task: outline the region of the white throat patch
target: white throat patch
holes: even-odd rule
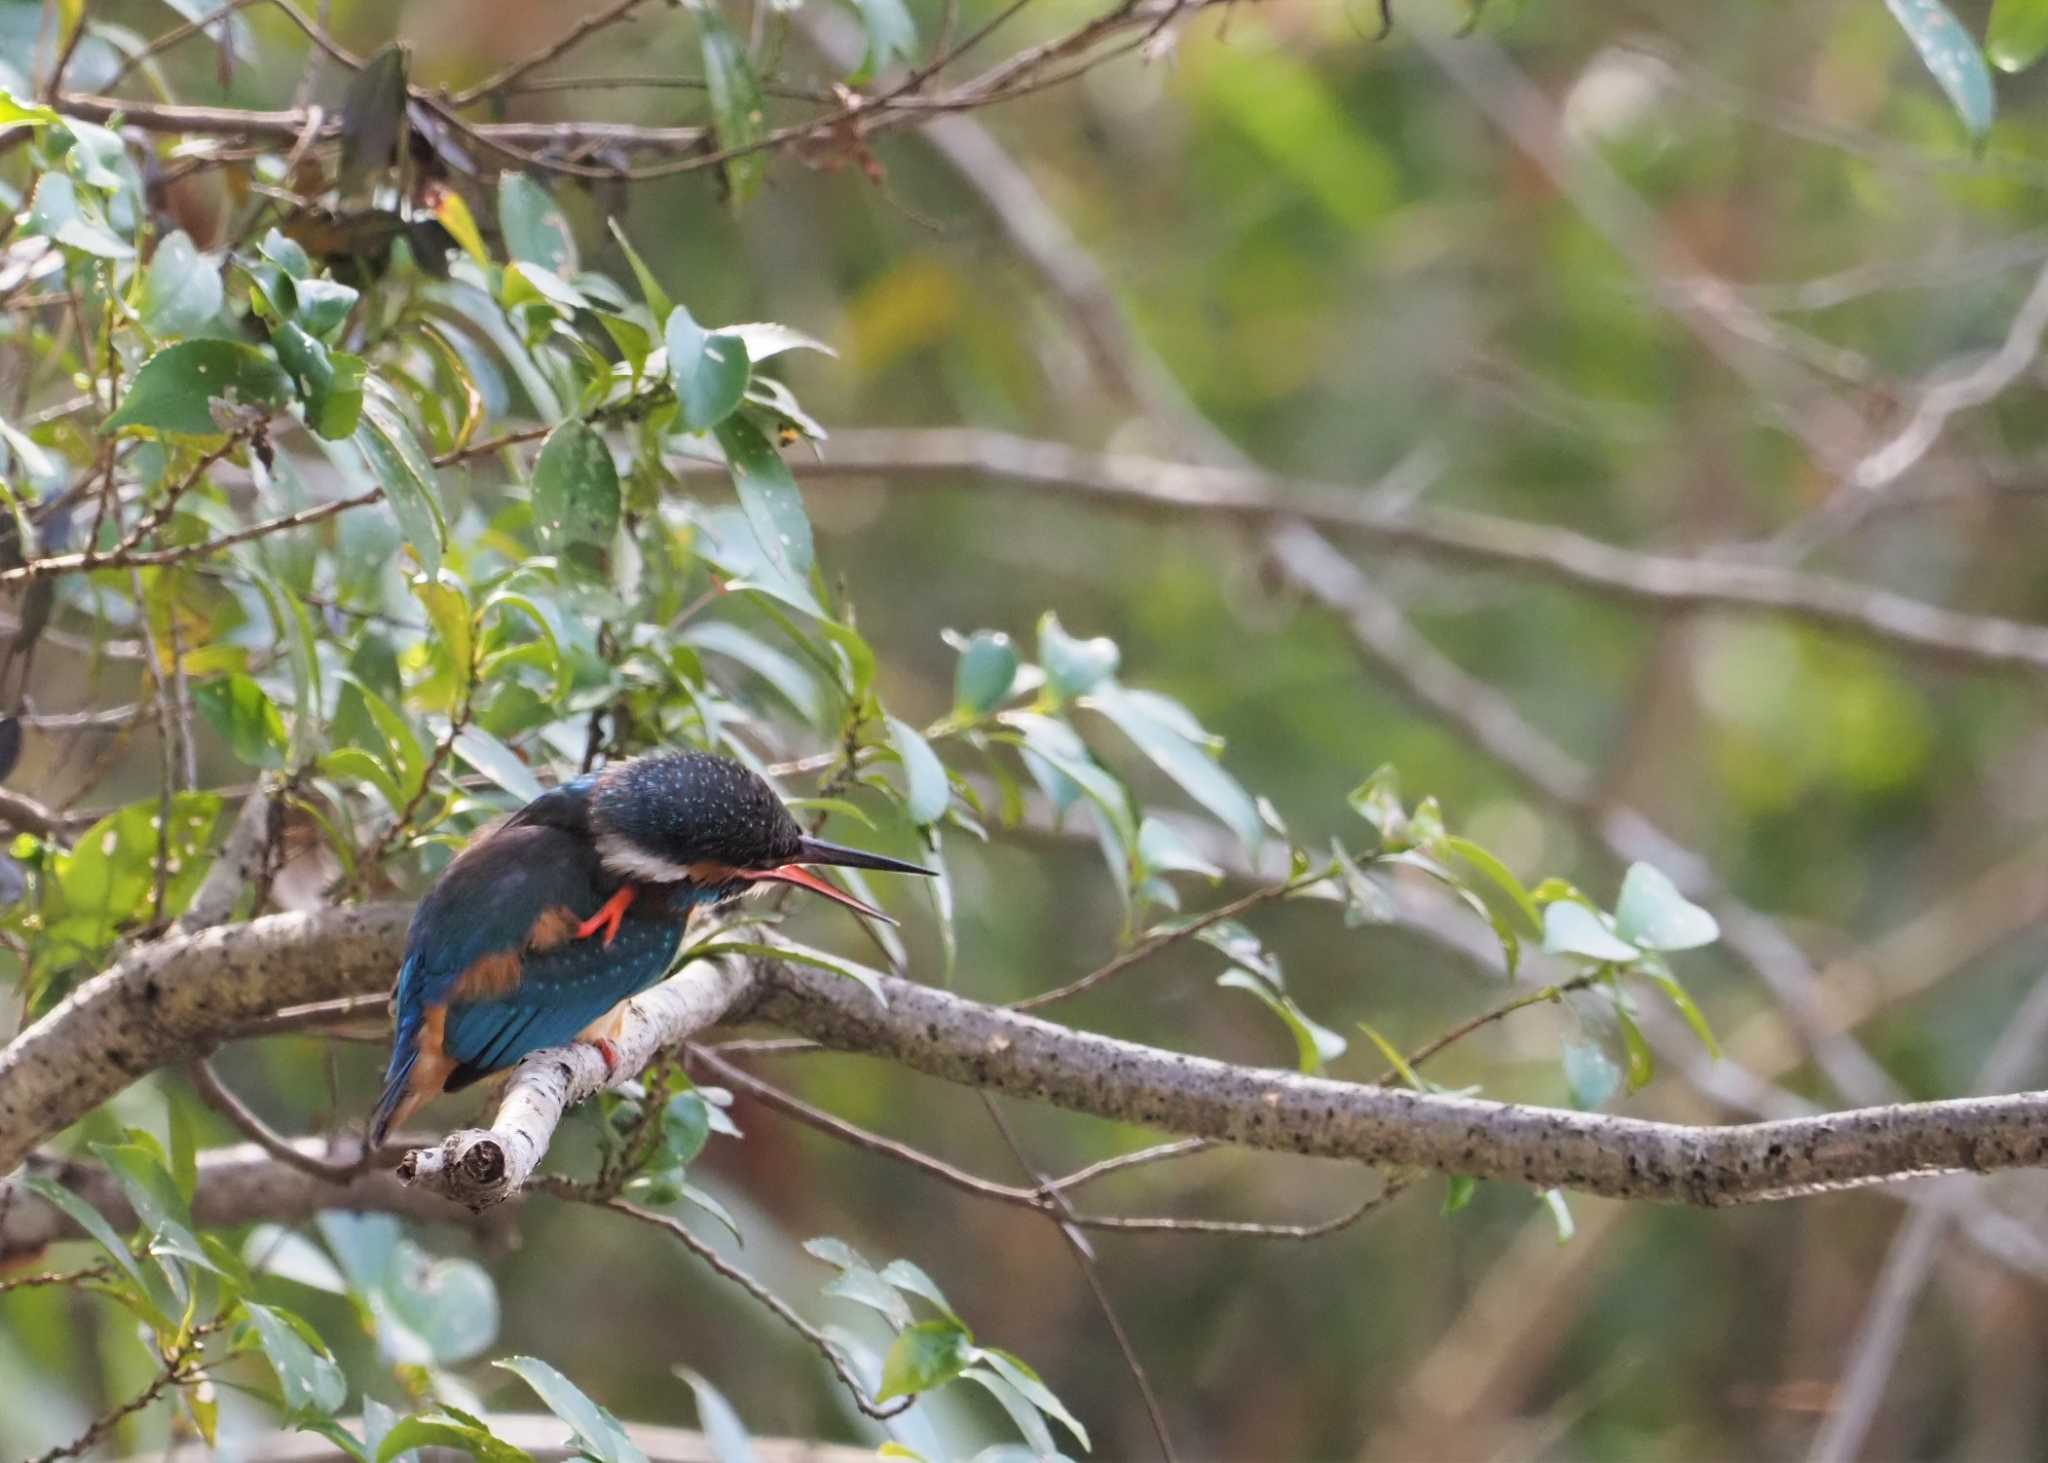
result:
[[[689,868],[660,858],[638,847],[617,833],[605,832],[597,835],[596,844],[602,864],[610,872],[623,877],[653,883],[679,883],[689,878]]]

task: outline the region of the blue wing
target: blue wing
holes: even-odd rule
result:
[[[467,1060],[447,1044],[447,1026],[472,1006],[485,1012],[500,1004],[493,993],[515,994],[520,984],[521,960],[539,933],[556,937],[596,910],[607,891],[597,856],[588,840],[562,827],[516,819],[477,839],[452,863],[415,912],[394,995],[394,1047],[372,1126],[373,1141],[378,1141],[409,1104],[440,1090],[448,1069]],[[488,1016],[467,1020],[465,1050],[481,1052],[489,1045]],[[498,1020],[515,1024],[518,1014],[508,1010]]]
[[[446,1015],[445,1051],[459,1063],[445,1085],[452,1091],[516,1062],[528,1052],[568,1042],[624,1000],[661,980],[680,946],[686,920],[677,916],[637,917],[629,910],[610,946],[596,936],[525,954],[518,990],[502,998],[476,1003],[453,1002]]]

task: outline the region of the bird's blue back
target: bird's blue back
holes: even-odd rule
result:
[[[444,1086],[452,1091],[518,1062],[528,1052],[568,1042],[616,1005],[662,978],[679,948],[691,906],[642,900],[629,910],[609,946],[599,937],[575,938],[572,927],[594,914],[616,885],[600,864],[586,821],[588,778],[552,791],[462,851],[415,912],[395,993],[396,1038],[374,1129],[379,1136],[404,1097],[424,1039],[432,1040],[438,1007],[440,1050],[455,1064]]]

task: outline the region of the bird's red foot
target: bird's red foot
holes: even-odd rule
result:
[[[622,1060],[615,1044],[609,1039],[600,1037],[592,1042],[605,1063],[608,1081],[615,1075]]]
[[[616,937],[625,912],[633,901],[637,891],[636,886],[628,883],[613,894],[595,914],[581,923],[574,932],[577,939],[586,938],[602,930],[604,934],[603,943],[607,949]]]

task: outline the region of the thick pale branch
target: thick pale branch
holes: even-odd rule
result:
[[[1410,1092],[1244,1067],[1076,1031],[900,980],[885,980],[886,1009],[846,981],[774,965],[755,1014],[843,1050],[889,1057],[917,1070],[972,1086],[1006,1091],[1094,1115],[1257,1147],[1443,1171],[1625,1198],[1721,1205],[1785,1198],[1796,1192],[1939,1172],[2041,1166],[2048,1155],[2048,1093],[1869,1108],[1802,1119],[1715,1127],[1682,1125]]]
[[[375,905],[311,913],[288,913],[170,938],[140,947],[74,991],[58,1006],[0,1050],[0,1175],[13,1170],[38,1145],[149,1071],[198,1053],[239,1024],[284,1006],[388,988],[411,910],[403,905]]]
[[[886,1006],[850,980],[770,963],[694,967],[632,1003],[617,1074],[589,1047],[538,1054],[516,1072],[495,1124],[407,1156],[413,1180],[477,1206],[512,1194],[540,1160],[564,1108],[756,997],[747,1011],[839,1049],[891,1058],[919,1072],[1054,1103],[1080,1112],[1243,1145],[1581,1190],[1616,1197],[1716,1205],[1790,1197],[1801,1192],[1940,1172],[2048,1166],[2048,1093],[1866,1108],[1796,1119],[1729,1126],[1691,1126],[1407,1092],[1226,1063],[1085,1033],[897,979],[885,980]],[[0,1054],[0,1162],[11,1168],[33,1148],[147,1069],[189,1054],[267,1008],[381,988],[397,961],[407,910],[385,906],[280,916],[160,942],[87,984]]]

